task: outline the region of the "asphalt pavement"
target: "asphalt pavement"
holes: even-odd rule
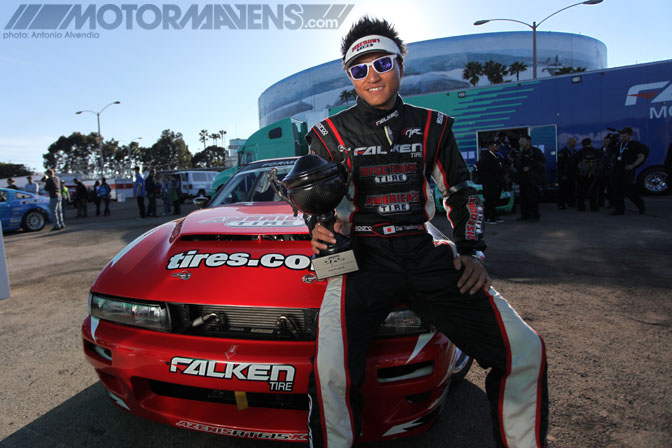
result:
[[[551,398],[550,447],[664,447],[672,440],[672,380],[668,372],[672,354],[672,307],[668,294],[672,284],[672,196],[647,198],[648,214],[640,215],[631,207],[624,216],[608,216],[606,209],[597,213],[560,210],[553,204],[543,203],[540,223],[516,222],[516,216],[505,216],[503,223],[486,226],[487,266],[496,287],[531,325],[544,336],[548,351]],[[134,201],[113,204],[111,217],[95,216],[89,208],[89,217],[76,219],[74,208],[66,211],[66,230],[52,232],[47,229],[34,233],[14,232],[3,235],[13,296],[0,304],[0,447],[211,447],[252,447],[281,446],[273,443],[227,438],[165,426],[130,415],[110,403],[92,367],[85,361],[81,345],[80,326],[86,314],[87,291],[104,265],[129,242],[154,226],[176,217],[168,216],[138,220]],[[488,405],[483,388],[484,371],[475,364],[465,381],[452,389],[437,425],[419,437],[369,445],[373,447],[492,447]],[[438,215],[433,222],[445,232],[450,232],[446,218]],[[194,209],[192,204],[184,204],[183,215]]]

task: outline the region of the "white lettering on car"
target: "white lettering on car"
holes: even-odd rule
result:
[[[229,267],[260,267],[270,269],[280,268],[284,267],[291,270],[310,270],[312,266],[310,257],[302,254],[295,254],[285,255],[277,253],[265,254],[259,258],[253,258],[249,253],[239,252],[230,254],[222,252],[214,253],[199,253],[198,250],[188,250],[190,251],[177,253],[170,257],[166,266],[166,270],[171,270],[193,268],[199,268],[203,266],[210,268]]]
[[[308,441],[308,433],[271,433],[248,431],[220,426],[216,426],[181,420],[175,424],[178,427],[214,434],[250,439],[287,441]]]
[[[296,368],[292,365],[245,363],[239,363],[200,359],[176,356],[171,359],[168,372],[186,375],[230,380],[268,382],[270,391],[292,391],[296,374]]]

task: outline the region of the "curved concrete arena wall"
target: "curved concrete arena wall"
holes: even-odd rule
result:
[[[409,96],[441,92],[470,86],[461,78],[466,62],[475,61],[484,63],[491,59],[507,66],[516,61],[526,62],[529,69],[520,74],[520,79],[532,79],[532,32],[498,32],[441,38],[408,44],[408,54],[405,63],[405,74],[400,92],[404,96]],[[329,108],[346,104],[339,97],[343,90],[352,89],[350,81],[342,70],[340,59],[304,70],[275,83],[262,93],[258,100],[260,128],[288,116],[312,124],[326,116]],[[549,70],[560,67],[583,67],[589,70],[606,68],[607,50],[603,43],[591,37],[569,33],[537,32],[537,46],[538,78],[550,76]],[[488,85],[488,80],[483,76],[478,85]],[[516,79],[513,75],[504,79]]]

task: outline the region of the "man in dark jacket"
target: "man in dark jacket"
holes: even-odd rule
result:
[[[536,222],[540,220],[539,204],[540,190],[545,183],[545,157],[541,150],[531,145],[531,137],[528,135],[523,135],[519,140],[521,150],[516,161],[516,166],[520,190],[521,221]]]
[[[487,143],[487,150],[481,152],[481,156],[476,165],[479,174],[480,182],[483,188],[485,222],[488,224],[494,224],[504,221],[497,217],[497,202],[499,201],[502,189],[505,183],[506,171],[500,158],[497,154],[498,148],[497,144],[494,140]]]
[[[76,197],[75,201],[77,206],[77,218],[82,217],[88,217],[88,205],[89,193],[85,185],[79,180],[75,178],[73,181],[76,185],[75,193]]]
[[[157,184],[155,180],[155,170],[151,169],[148,176],[145,180],[145,184],[146,196],[148,199],[147,216],[152,217],[156,217],[156,198]]]
[[[593,147],[591,138],[584,138],[582,141],[582,148],[576,153],[577,195],[577,209],[580,211],[586,211],[585,201],[588,197],[590,206],[590,210],[595,212],[599,210],[598,195],[599,197],[598,187],[599,179],[597,179],[598,169],[603,154],[601,150]]]
[[[575,138],[571,137],[567,139],[566,146],[558,151],[557,156],[557,174],[559,187],[558,208],[564,209],[575,204],[576,170],[576,161],[575,156],[577,143]]]
[[[356,105],[316,124],[306,136],[311,152],[329,161],[347,160],[353,176],[349,192],[337,207],[334,231],[351,235],[359,270],[329,279],[319,314],[316,355],[310,379],[309,435],[312,447],[352,447],[361,433],[362,398],[360,390],[366,375],[366,352],[378,328],[393,307],[402,301],[425,321],[435,326],[482,365],[492,367],[485,384],[492,408],[494,435],[499,447],[544,447],[548,415],[545,354],[542,340],[494,289],[483,266],[472,255],[484,249],[481,203],[469,181],[469,173],[452,132],[453,120],[443,113],[406,104],[398,94],[404,67],[405,45],[389,22],[365,17],[356,22],[342,42],[343,66],[357,93]],[[428,180],[431,176],[442,193],[456,246],[445,244],[435,246],[425,227],[433,214],[433,200]],[[311,243],[316,253],[337,241],[331,231],[310,219]]]
[[[11,189],[18,190],[18,188],[15,183],[15,180],[11,177],[7,179],[7,187],[5,188]]]
[[[619,131],[620,144],[619,147],[619,154],[616,158],[613,169],[612,178],[612,184],[614,191],[615,210],[610,215],[624,215],[625,211],[625,196],[627,196],[638,208],[640,214],[645,213],[646,208],[643,200],[639,195],[638,187],[635,182],[635,175],[636,169],[644,163],[648,154],[648,148],[639,142],[632,139],[633,131],[631,127],[625,127]]]

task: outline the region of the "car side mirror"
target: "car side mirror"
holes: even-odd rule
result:
[[[202,196],[200,196],[193,199],[193,204],[194,204],[196,208],[201,209],[205,208],[209,202],[209,198]]]

